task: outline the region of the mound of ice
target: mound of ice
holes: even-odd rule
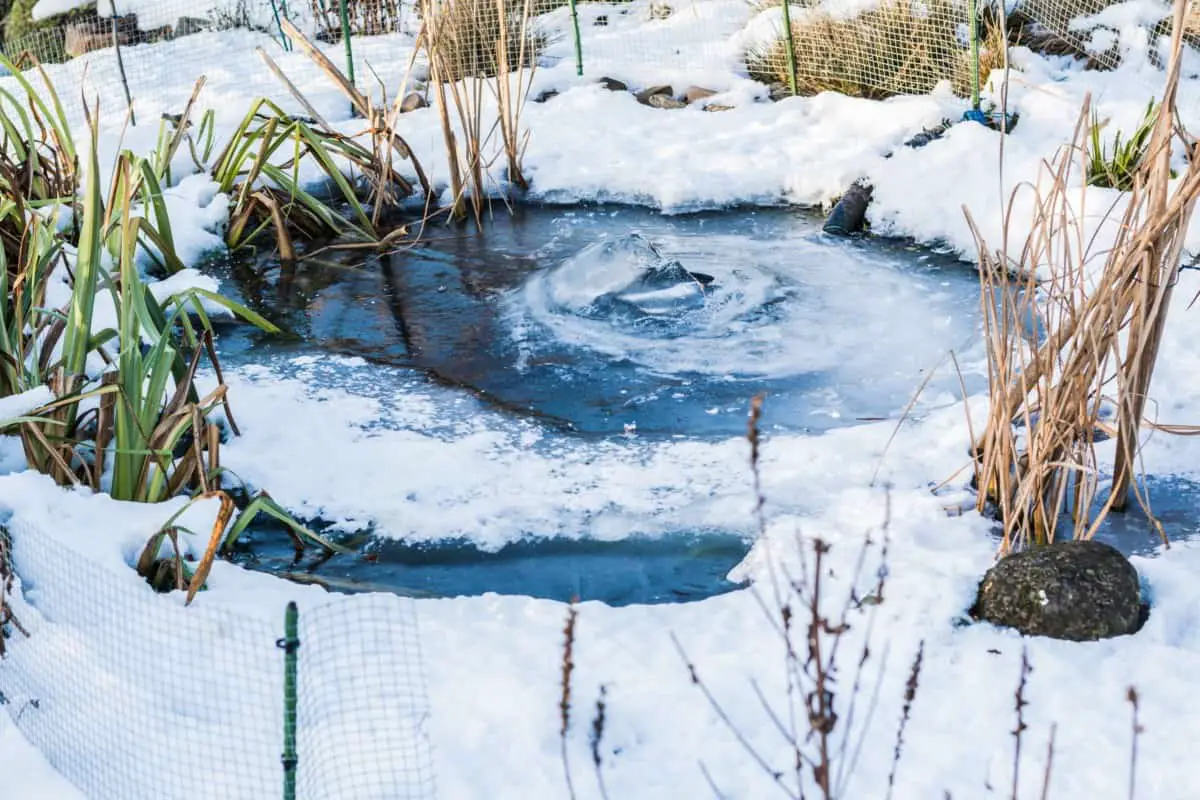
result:
[[[533,324],[515,326],[527,348],[539,349],[538,340],[579,348],[638,365],[659,374],[776,379],[836,370],[840,382],[878,381],[884,375],[899,371],[909,391],[921,369],[933,366],[944,351],[971,337],[975,314],[973,292],[948,286],[945,279],[887,253],[874,253],[798,236],[780,240],[721,235],[685,238],[667,235],[656,244],[637,234],[626,234],[592,243],[551,269],[532,275],[521,291],[509,297],[510,313]]]

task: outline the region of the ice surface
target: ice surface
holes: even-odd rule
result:
[[[676,315],[705,305],[706,294],[701,280],[687,271],[678,261],[666,259],[651,242],[639,234],[634,233],[591,244],[546,277],[552,301],[571,313],[587,316],[605,316],[615,311],[645,315]]]
[[[821,234],[819,216],[776,208],[668,216],[616,205],[573,208],[528,206],[490,221],[482,234],[468,229],[363,265],[311,262],[293,266],[267,261],[231,267],[225,287],[288,331],[285,337],[254,335],[235,329],[222,342],[227,357],[250,364],[256,356],[244,348],[278,348],[295,337],[317,350],[359,356],[388,365],[413,366],[485,397],[496,406],[592,434],[620,433],[634,425],[640,437],[740,435],[749,398],[761,390],[771,394],[765,425],[778,430],[822,430],[900,414],[925,376],[956,352],[969,392],[981,386],[977,277],[970,265],[902,242],[841,240]],[[943,368],[932,377],[917,406],[936,405],[960,394],[959,378]]]

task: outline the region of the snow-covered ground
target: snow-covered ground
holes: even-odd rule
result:
[[[862,702],[875,710],[844,797],[885,797],[908,666],[923,640],[924,664],[893,797],[1010,795],[1015,691],[1023,647],[1031,660],[1021,776],[1023,796],[1039,796],[1050,728],[1057,724],[1050,797],[1127,797],[1132,730],[1129,686],[1141,695],[1136,796],[1172,800],[1200,795],[1189,747],[1200,737],[1200,699],[1190,688],[1200,667],[1200,544],[1186,542],[1135,560],[1153,600],[1150,621],[1136,636],[1088,645],[1028,639],[980,625],[958,626],[995,549],[983,520],[945,513],[965,495],[928,492],[965,464],[969,432],[960,402],[933,404],[888,446],[894,423],[864,424],[819,436],[779,435],[765,441],[762,466],[769,530],[739,570],[769,602],[772,571],[784,563],[797,570],[796,533],[832,543],[831,603],[840,600],[865,531],[880,526],[891,484],[887,586],[873,626],[855,624],[842,646],[856,656],[868,631],[874,642]],[[672,213],[742,204],[820,203],[838,195],[856,178],[869,177],[876,190],[869,217],[876,229],[947,246],[969,257],[975,245],[961,208],[966,205],[991,243],[999,245],[1003,204],[1068,139],[1086,93],[1115,129],[1132,129],[1162,78],[1136,46],[1119,72],[1095,74],[1018,49],[1008,102],[1022,114],[999,159],[999,134],[966,124],[920,150],[899,147],[911,135],[965,110],[949,93],[873,102],[829,95],[772,102],[737,66],[755,11],[738,0],[677,1],[668,20],[650,20],[647,1],[581,8],[589,70],[579,79],[566,39],[552,45],[558,64],[537,70],[531,96],[557,89],[558,97],[528,106],[523,119],[531,134],[525,161],[535,200],[641,202]],[[746,441],[584,442],[546,446],[538,426],[483,411],[449,389],[424,385],[381,399],[365,380],[319,389],[310,379],[323,368],[343,374],[368,367],[326,356],[240,368],[227,377],[244,436],[225,450],[225,465],[299,512],[355,525],[374,523],[413,540],[465,534],[493,548],[537,526],[589,524],[589,535],[608,537],[701,524],[742,528],[752,524],[753,497]],[[778,791],[692,684],[671,640],[674,633],[747,742],[786,772],[791,754],[754,692],[755,681],[778,708],[785,696],[781,645],[749,590],[685,606],[580,607],[575,655],[575,720],[568,747],[579,797],[597,797],[586,730],[599,684],[608,686],[603,770],[610,798],[710,796],[700,761],[724,797],[765,798]],[[484,597],[418,601],[438,792],[447,798],[560,798],[566,794],[558,747],[558,686],[564,605],[525,597]],[[127,566],[166,514],[60,489],[20,470],[20,452],[5,442],[0,510],[90,562],[131,597],[150,592]],[[140,120],[181,109],[200,70],[209,77],[199,105],[215,109],[222,137],[262,92],[296,108],[252,52],[264,36],[208,33],[126,53]],[[1181,281],[1153,389],[1161,422],[1200,420],[1200,321],[1187,307],[1200,283],[1191,271]],[[267,624],[290,597],[312,602],[322,594],[219,562],[196,611],[233,613]],[[100,634],[64,615],[40,617],[34,581],[21,619],[48,634],[13,644],[54,655],[56,669],[89,687],[89,648]],[[170,188],[176,238],[192,262],[220,244],[221,200],[202,176]],[[73,797],[0,713],[0,794],[7,800]],[[638,88],[660,83],[706,86],[729,111],[657,110],[594,84],[604,74]],[[360,76],[376,71],[393,98],[406,69],[413,39],[397,35],[355,42]],[[303,56],[270,51],[323,115],[354,132],[345,101]],[[1145,448],[1146,469],[1156,475],[1197,476],[1200,450],[1196,440],[1155,435]],[[440,188],[446,181],[437,113],[427,108],[405,116],[402,132]],[[186,727],[195,709],[162,708],[109,672],[103,690],[131,698],[112,724],[123,731],[147,713]],[[108,98],[102,110],[104,152],[116,151],[124,110]],[[115,67],[99,53],[89,55],[89,86],[115,86]],[[124,133],[125,147],[152,147],[158,125],[146,122]],[[1113,203],[1112,193],[1092,189],[1085,204],[1093,214]],[[1184,106],[1185,123],[1200,123],[1200,108]],[[1195,98],[1200,81],[1190,77],[1180,94]],[[560,32],[569,24],[564,9],[549,20]],[[875,581],[875,547],[862,584]],[[982,420],[983,398],[971,398],[971,414]],[[41,589],[69,579],[46,572]],[[850,697],[848,671],[838,688],[841,701]],[[205,530],[203,506],[192,529]],[[77,76],[79,63],[57,71]]]

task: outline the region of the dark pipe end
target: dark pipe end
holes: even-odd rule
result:
[[[864,231],[866,213],[873,191],[872,186],[856,182],[845,193],[831,211],[823,227],[824,232],[832,235],[847,236]]]

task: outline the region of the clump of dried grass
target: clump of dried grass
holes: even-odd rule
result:
[[[971,89],[971,55],[959,32],[964,13],[950,0],[886,0],[880,6],[849,19],[836,18],[821,9],[809,8],[800,19],[792,19],[792,31],[797,94],[812,95],[827,91],[872,99],[883,99],[895,95],[928,93],[942,80],[950,80],[955,92],[965,97]],[[787,39],[782,36],[769,47],[747,53],[749,75],[765,83],[791,84]],[[1004,65],[1006,44],[1002,25],[985,18],[981,30],[979,74],[981,82]]]
[[[430,71],[430,90],[441,121],[448,162],[452,196],[451,216],[464,219],[468,198],[476,221],[481,221],[487,200],[489,167],[497,157],[505,158],[507,183],[519,189],[528,188],[521,165],[527,138],[521,119],[536,68],[536,56],[544,41],[533,24],[538,8],[535,0],[421,0],[422,29],[418,42],[426,56]],[[498,132],[501,142],[499,155],[491,156],[493,138]],[[489,95],[495,101],[495,119],[487,120]]]
[[[402,0],[346,0],[348,20],[351,36],[370,36],[393,32],[399,30],[402,17]],[[321,30],[318,38],[327,41],[340,41],[342,34],[339,3],[335,0],[309,0],[313,17],[321,22]]]
[[[530,23],[532,18],[548,9],[546,0],[531,1],[463,0],[421,0],[418,6],[427,35],[432,32],[436,39],[441,78],[450,82],[476,77],[495,77],[517,68],[531,66],[546,44],[545,37],[536,31]]]
[[[1180,264],[1185,233],[1200,191],[1200,163],[1195,140],[1179,129],[1175,103],[1180,74],[1181,35],[1174,35],[1162,103],[1143,159],[1134,172],[1125,210],[1109,209],[1105,221],[1116,229],[1110,248],[1096,253],[1092,235],[1084,231],[1084,206],[1072,201],[1074,176],[1084,169],[1089,157],[1089,100],[1084,103],[1070,149],[1062,151],[1048,169],[1048,186],[1017,188],[1034,192],[1035,208],[1030,230],[1018,254],[990,249],[971,221],[978,242],[986,334],[989,347],[990,415],[974,451],[979,510],[991,503],[1003,522],[1005,551],[1056,539],[1066,516],[1073,538],[1091,538],[1109,511],[1123,509],[1131,488],[1149,513],[1134,477],[1147,394]],[[1094,445],[1103,434],[1116,436],[1116,457],[1109,497],[1093,514],[1093,506],[1100,492],[1100,474]],[[1192,157],[1176,186],[1171,186],[1171,145],[1179,140]],[[1186,0],[1176,1],[1174,29],[1181,32]],[[1040,316],[1044,335],[1031,337],[1026,321]],[[1104,408],[1107,400],[1116,407],[1116,427],[1106,423]],[[1159,429],[1182,433],[1184,428],[1156,425]],[[1038,270],[1050,272],[1048,280],[1036,280]]]

